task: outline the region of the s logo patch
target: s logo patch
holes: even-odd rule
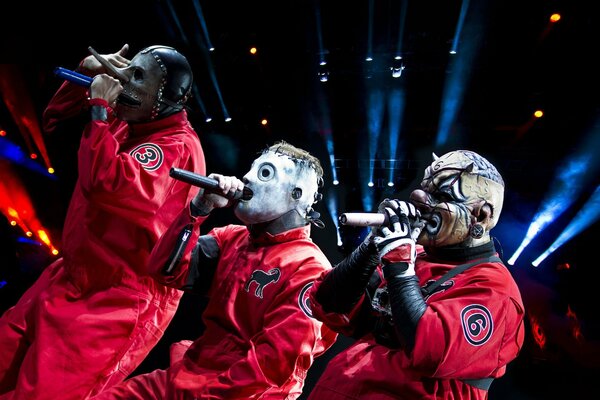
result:
[[[490,311],[484,306],[476,304],[466,306],[461,312],[461,320],[464,334],[467,341],[474,346],[480,346],[486,343],[492,335],[493,329],[493,321]]]
[[[310,288],[314,285],[314,282],[310,282],[304,286],[300,292],[298,299],[298,303],[300,308],[308,317],[313,318],[313,315],[312,310],[310,306],[310,302],[308,293]]]
[[[162,165],[164,158],[163,152],[161,148],[155,144],[149,143],[145,143],[137,146],[129,153],[134,159],[140,163],[145,170],[152,171],[156,170]]]

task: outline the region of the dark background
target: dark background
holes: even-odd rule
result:
[[[433,152],[439,155],[459,147],[479,152],[497,166],[506,181],[506,199],[500,222],[493,232],[506,260],[514,253],[564,160],[584,145],[595,161],[599,148],[588,144],[588,133],[599,115],[597,51],[600,26],[593,1],[470,1],[467,16],[475,25],[465,24],[459,52],[472,41],[478,41],[464,86],[465,94],[447,144],[435,145],[443,89],[453,65],[448,53],[460,15],[461,1],[234,1],[200,1],[213,52],[209,52],[192,2],[147,1],[64,4],[55,2],[38,5],[15,4],[12,11],[3,11],[2,59],[17,70],[19,90],[32,99],[38,117],[61,82],[52,72],[57,65],[74,70],[91,45],[101,54],[114,52],[128,42],[131,56],[148,45],[171,44],[187,56],[194,69],[196,92],[189,104],[190,120],[200,136],[206,154],[208,171],[242,176],[260,150],[282,138],[319,156],[326,168],[325,200],[316,206],[327,228],[313,231],[313,237],[334,263],[340,260],[362,232],[357,229],[344,229],[344,246],[336,244],[336,227],[326,205],[329,198],[337,199],[336,212],[363,211],[360,171],[368,164],[364,152],[368,138],[367,97],[374,86],[385,93],[402,84],[407,94],[398,153],[391,157],[384,142],[380,142],[376,160],[397,159],[395,187],[391,189],[381,184],[386,168],[376,168],[375,205],[384,197],[404,198],[417,186]],[[519,358],[509,366],[507,375],[492,385],[491,399],[541,399],[560,394],[589,395],[600,368],[598,301],[595,287],[599,277],[597,256],[598,224],[594,223],[547,258],[537,269],[529,263],[550,245],[599,184],[597,169],[592,163],[586,167],[582,193],[571,209],[551,223],[509,269],[521,287],[528,313],[526,344]],[[15,165],[14,172],[26,185],[38,215],[60,250],[62,224],[76,175],[76,156],[80,130],[44,137],[57,179],[48,179]],[[1,216],[0,293],[2,311],[14,303],[53,258],[43,247],[20,242],[21,232]],[[137,372],[167,367],[169,342],[193,338],[201,333],[202,300],[186,294],[171,327]],[[388,69],[398,41],[401,6],[407,5],[403,40],[404,70],[400,79],[392,80]],[[24,142],[5,103],[0,105],[0,127],[8,132],[7,139],[21,146]],[[330,352],[317,361],[306,383],[307,394],[329,358],[350,342],[344,337]],[[319,55],[318,26],[328,61],[330,80],[322,84],[317,77]],[[341,184],[333,187],[324,138],[331,133],[335,149],[335,165]],[[211,217],[202,229],[234,221],[234,217],[226,210]],[[371,14],[373,64],[365,64]],[[547,21],[552,12],[560,12],[563,18],[551,27]],[[539,106],[546,116],[531,123],[531,115]],[[543,349],[533,340],[537,333],[547,337]],[[225,123],[220,97],[233,121]],[[256,56],[248,53],[251,46],[259,48]],[[269,120],[267,127],[260,124],[262,117]],[[576,317],[566,316],[569,309]]]

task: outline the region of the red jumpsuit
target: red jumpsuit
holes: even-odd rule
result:
[[[479,265],[474,266],[445,282],[426,298],[427,308],[417,325],[414,348],[410,354],[398,347],[380,344],[383,336],[370,332],[332,359],[311,393],[310,399],[321,400],[364,399],[373,400],[406,399],[486,399],[488,392],[466,383],[462,379],[496,378],[505,374],[507,364],[518,355],[524,340],[524,308],[519,290],[509,271],[502,263],[482,261]],[[317,302],[314,294],[320,283],[319,279],[311,291],[310,297],[315,315],[337,331],[350,336],[358,328],[365,328],[359,312],[362,306],[372,307],[365,296],[348,315],[326,313]],[[422,253],[417,257],[415,270],[422,287],[439,278],[454,266],[474,260],[466,259],[445,264]],[[377,295],[386,285],[382,280],[375,294],[371,313],[377,314],[387,306],[380,300],[386,298]],[[389,323],[389,317],[383,316],[379,322]],[[383,276],[379,268],[375,273]]]
[[[155,243],[178,213],[193,197],[190,185],[170,178],[169,171],[172,166],[205,174],[205,158],[198,136],[189,123],[185,111],[152,122],[130,125],[113,117],[109,109],[108,121],[91,121],[85,127],[78,154],[78,178],[64,224],[62,257],[46,268],[38,279],[24,294],[15,306],[5,312],[0,319],[0,399],[72,399],[81,400],[123,380],[138,366],[160,338],[173,317],[182,294],[179,290],[165,287],[151,278],[148,271],[148,260]],[[86,89],[66,82],[54,96],[44,114],[45,129],[50,132],[58,120],[72,116],[85,108]],[[102,100],[93,100],[98,104],[107,104]]]
[[[312,317],[307,294],[315,279],[331,266],[324,254],[310,239],[310,226],[299,227],[273,236],[268,234],[251,238],[247,227],[238,225],[228,225],[208,232],[217,248],[212,250],[216,266],[208,292],[209,300],[203,314],[204,332],[198,340],[181,342],[171,346],[171,368],[134,377],[94,398],[94,400],[119,399],[271,399],[275,400],[294,399],[300,396],[306,375],[315,358],[332,346],[337,335]],[[176,237],[190,221],[189,211],[185,210],[160,243],[153,258],[156,267],[165,265],[175,247]],[[196,265],[193,260],[190,268],[175,269],[164,283],[181,287],[190,284],[191,268],[197,268],[200,284],[205,278],[207,265]],[[188,242],[196,243],[195,236]],[[190,258],[189,250],[185,257]]]

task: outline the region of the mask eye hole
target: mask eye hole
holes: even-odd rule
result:
[[[275,173],[275,169],[273,165],[271,164],[266,163],[266,164],[261,165],[258,170],[258,178],[262,181],[266,181],[270,180],[274,177]]]
[[[136,80],[143,80],[144,76],[143,72],[141,69],[137,68],[133,70],[133,79]]]

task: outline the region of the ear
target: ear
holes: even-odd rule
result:
[[[291,194],[293,199],[295,200],[299,200],[302,196],[302,189],[297,187],[292,190],[292,194]]]
[[[482,201],[473,208],[472,213],[477,223],[479,223],[485,227],[487,232],[495,225],[495,221],[493,219],[493,207],[489,203]]]

